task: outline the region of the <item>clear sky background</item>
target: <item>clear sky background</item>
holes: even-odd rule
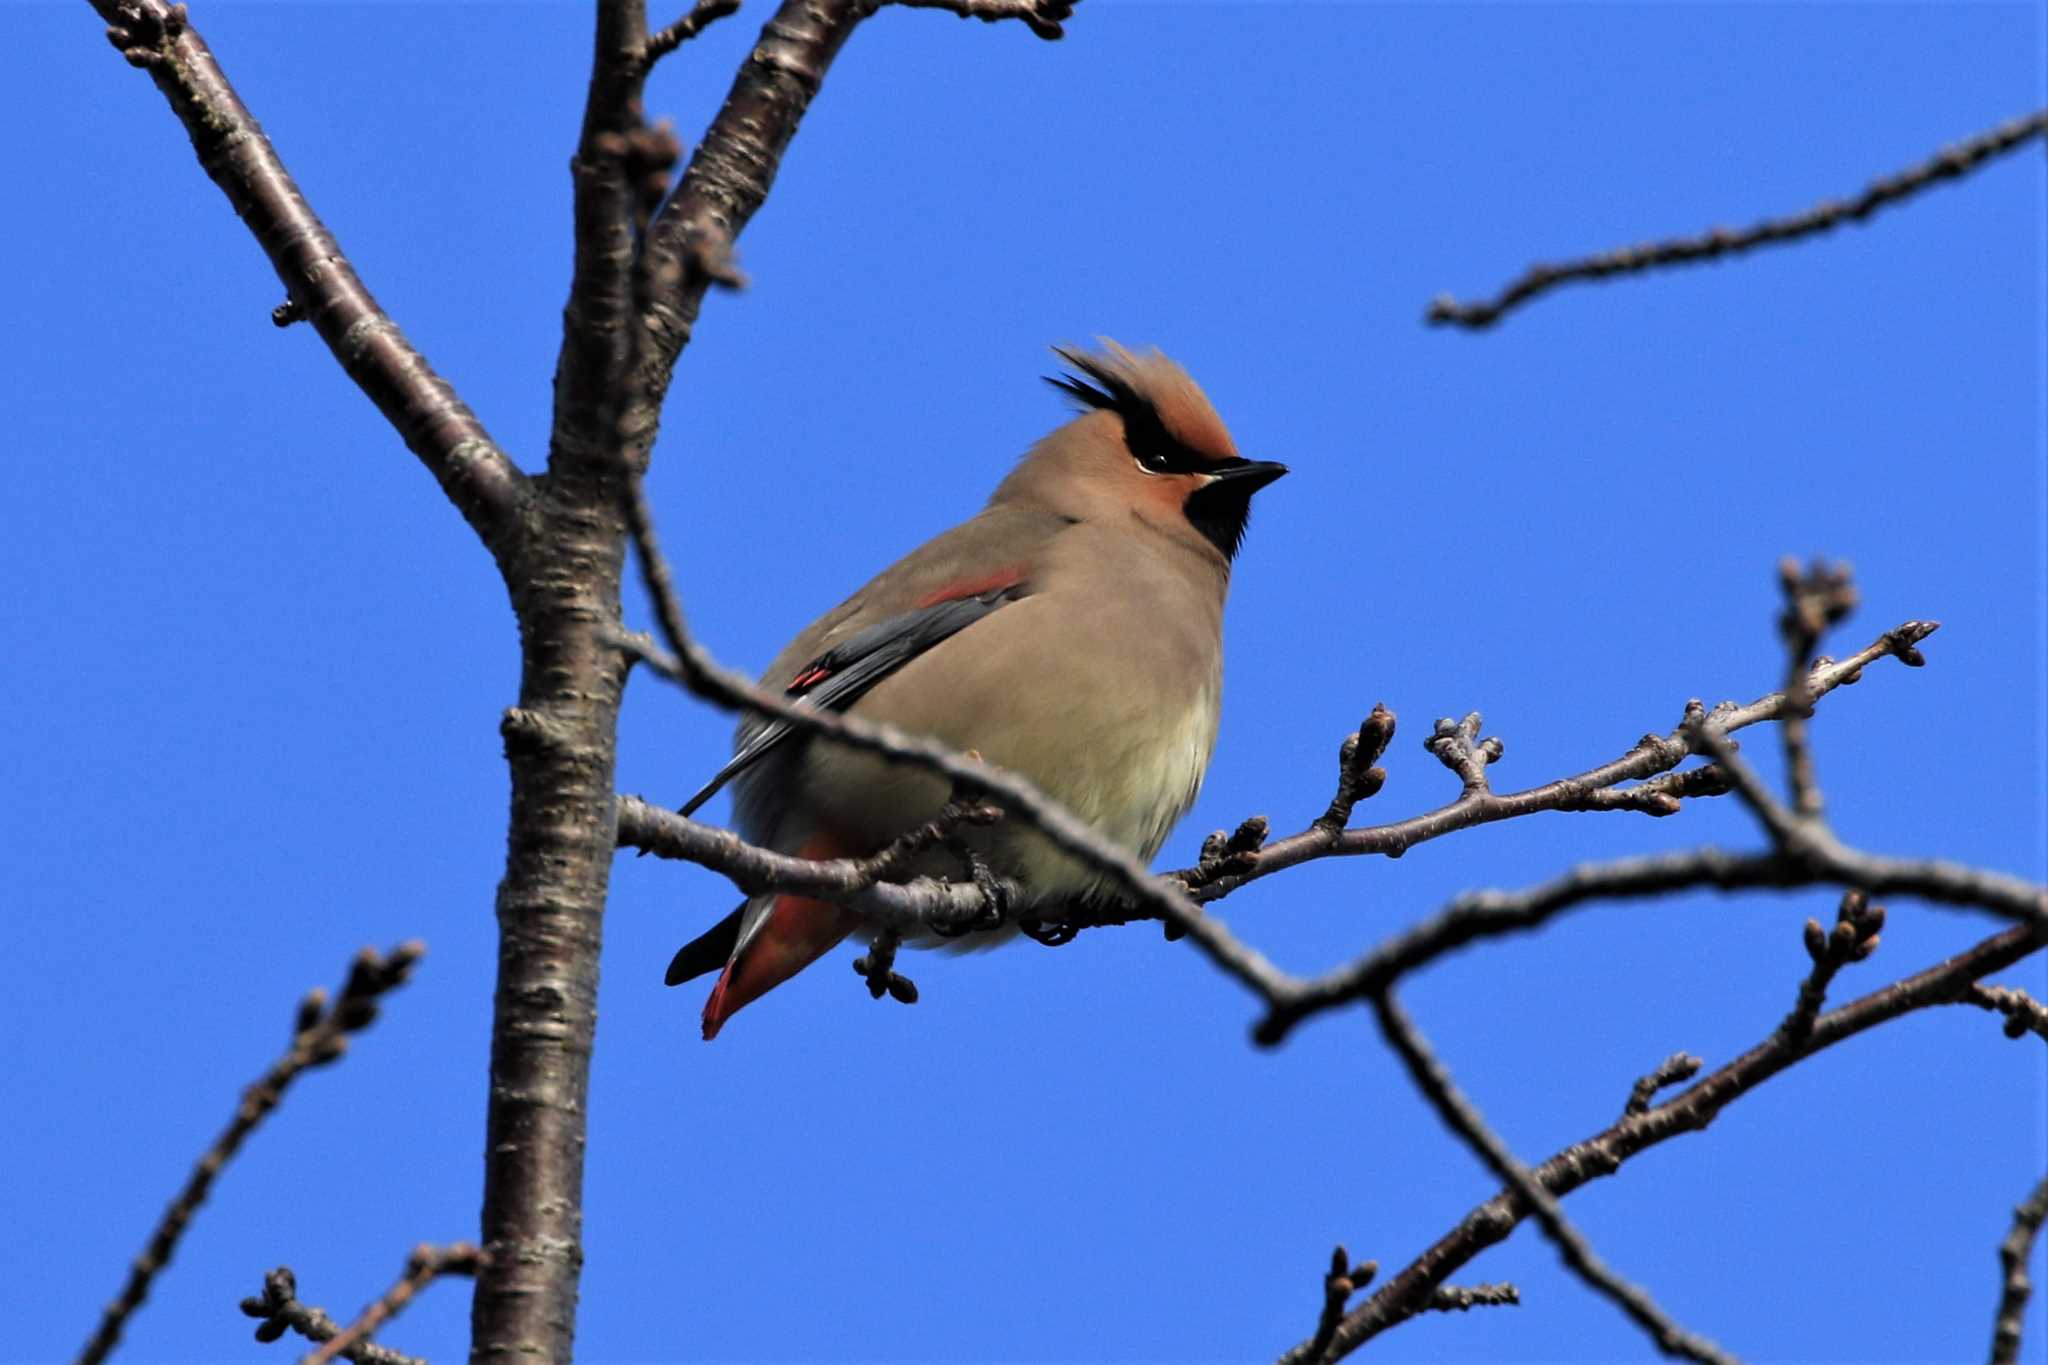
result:
[[[1419,745],[1435,716],[1483,710],[1509,787],[1576,772],[1674,724],[1687,697],[1751,699],[1778,682],[1773,563],[1786,552],[1851,558],[1867,598],[1838,653],[1911,616],[1942,619],[1923,672],[1885,664],[1822,706],[1815,739],[1831,813],[1851,843],[2043,877],[2044,158],[2040,146],[1827,239],[1709,267],[1562,291],[1478,337],[1421,325],[1431,295],[1489,293],[1530,263],[1807,207],[2046,101],[2040,5],[1086,5],[1059,45],[929,12],[884,11],[848,45],[740,250],[753,290],[711,300],[679,371],[650,485],[695,627],[721,658],[750,667],[893,557],[972,512],[1027,443],[1062,419],[1045,344],[1108,334],[1186,363],[1250,453],[1296,471],[1261,497],[1231,596],[1223,730],[1205,791],[1161,865],[1254,811],[1296,830],[1328,800],[1337,742],[1377,700],[1402,718],[1373,821],[1438,805],[1455,785]],[[75,1350],[172,1190],[286,1037],[293,1002],[365,944],[424,937],[431,954],[344,1065],[307,1077],[228,1174],[129,1333],[132,1360],[283,1361],[234,1309],[273,1264],[294,1266],[305,1298],[347,1318],[391,1280],[410,1245],[476,1234],[494,924],[507,795],[496,720],[516,689],[514,625],[488,557],[309,330],[271,327],[281,289],[147,80],[110,51],[85,4],[12,4],[1,96],[12,190],[0,202],[11,326],[0,337],[13,454],[0,561],[10,968],[0,1010],[9,1099],[3,1356],[48,1360]],[[623,858],[608,916],[590,1135],[581,1355],[588,1360],[1253,1360],[1309,1333],[1331,1244],[1400,1266],[1495,1188],[1411,1091],[1362,1013],[1321,1018],[1275,1053],[1248,1044],[1253,1002],[1188,949],[1144,928],[908,964],[924,1002],[872,1004],[838,956],[745,1013],[710,1047],[696,1037],[703,987],[662,988],[668,955],[736,900],[702,870]],[[1599,1249],[1687,1325],[1757,1360],[1980,1360],[1996,1300],[1995,1245],[2044,1164],[2044,1049],[1956,1008],[1928,1012],[1842,1045],[1567,1201]],[[568,173],[591,28],[585,5],[208,3],[193,17],[380,300],[521,460],[541,458],[569,259]],[[1680,1048],[1720,1065],[1768,1033],[1792,1001],[1818,892],[1601,908],[1433,966],[1404,995],[1466,1090],[1530,1161],[1610,1123],[1635,1077]],[[1759,836],[1731,800],[1656,822],[1631,814],[1547,816],[1268,880],[1227,901],[1231,927],[1297,973],[1329,968],[1472,886],[1522,887],[1583,860]],[[1519,1283],[1523,1306],[1413,1322],[1376,1345],[1386,1360],[1644,1360],[1653,1350],[1527,1227],[1456,1278]],[[637,678],[623,731],[621,789],[674,803],[721,760],[729,720]],[[770,6],[757,0],[660,68],[649,108],[701,131]],[[1920,968],[1994,930],[1984,917],[1896,901],[1877,958],[1842,975],[1838,1001]],[[438,1285],[386,1337],[442,1362],[462,1358],[468,1288]],[[2026,1359],[2048,1362],[2048,1324],[2036,1299]],[[2039,959],[2002,979],[2048,991]]]

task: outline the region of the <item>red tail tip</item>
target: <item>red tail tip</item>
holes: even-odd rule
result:
[[[732,975],[732,966],[730,962],[722,972],[705,1005],[702,1018],[702,1036],[704,1041],[711,1041],[717,1036],[729,1014],[724,1007],[728,984]]]

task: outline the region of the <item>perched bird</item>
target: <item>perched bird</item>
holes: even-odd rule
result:
[[[932,738],[1028,778],[1111,840],[1149,861],[1195,798],[1217,734],[1221,678],[1221,620],[1230,567],[1245,531],[1252,494],[1287,472],[1282,464],[1242,459],[1219,417],[1189,376],[1160,353],[1136,355],[1106,340],[1099,354],[1054,348],[1073,372],[1047,381],[1074,398],[1080,414],[1032,446],[976,516],[908,554],[797,636],[770,665],[762,683],[797,699]],[[737,829],[753,843],[811,859],[868,855],[937,814],[951,793],[942,778],[751,717],[739,726],[734,757],[683,809],[686,815],[731,779]],[[856,912],[794,894],[758,895],[676,954],[665,977],[670,986],[722,968],[702,1016],[707,1041],[742,1007],[801,970],[862,925]],[[990,870],[1020,883],[1024,910],[1089,898],[1100,875],[1055,850],[1021,822],[1001,822],[963,836]],[[938,848],[909,870],[912,875],[960,876],[961,855]]]

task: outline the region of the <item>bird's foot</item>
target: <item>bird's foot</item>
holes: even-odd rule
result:
[[[983,903],[981,911],[972,918],[949,924],[932,923],[932,932],[946,938],[956,938],[972,933],[993,931],[1000,928],[1009,921],[1011,905],[1010,888],[973,846],[954,841],[950,846],[963,862],[970,881],[981,892]]]

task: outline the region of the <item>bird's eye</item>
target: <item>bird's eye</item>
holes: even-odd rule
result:
[[[1171,468],[1171,463],[1165,452],[1151,450],[1135,455],[1141,467],[1152,473],[1168,473]]]

